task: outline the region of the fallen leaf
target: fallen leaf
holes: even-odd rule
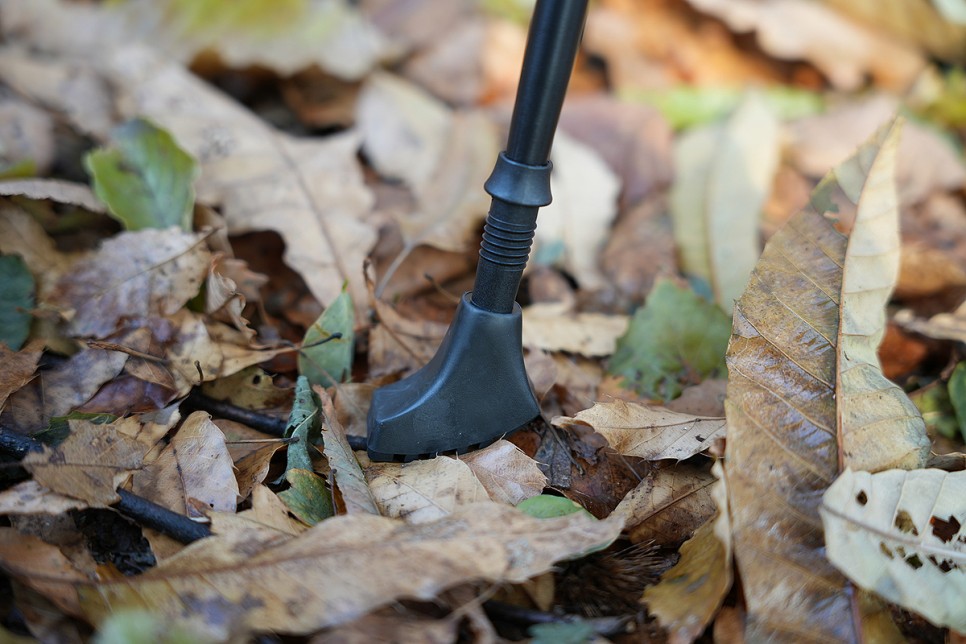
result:
[[[323,413],[322,430],[324,454],[327,458],[334,482],[341,493],[347,513],[380,514],[377,502],[360,465],[356,459],[348,442],[345,430],[339,420],[335,407],[327,394],[321,388],[317,388]],[[342,396],[341,392],[337,395]]]
[[[835,87],[844,90],[858,89],[865,79],[866,74],[871,74],[877,85],[898,90],[907,88],[926,64],[922,55],[914,46],[888,37],[849,19],[822,4],[800,0],[770,0],[764,3],[753,0],[688,0],[696,9],[720,18],[737,33],[755,32],[760,46],[774,57],[787,60],[805,59],[815,65]]]
[[[613,449],[621,454],[651,460],[669,459],[684,460],[706,450],[714,440],[724,438],[726,427],[725,418],[703,417],[673,412],[667,409],[618,400],[612,402],[596,403],[592,408],[582,411],[572,418],[558,417],[553,419],[553,424],[564,428],[579,424],[589,426],[604,437]]]
[[[680,394],[683,383],[693,383],[723,372],[723,360],[729,331],[727,318],[719,309],[690,290],[679,287],[667,279],[656,282],[645,304],[634,314],[627,332],[618,341],[617,348],[608,365],[608,373],[625,377],[626,385],[647,396],[671,399]]]
[[[105,208],[87,185],[62,180],[42,178],[28,178],[0,182],[0,195],[7,196],[20,196],[35,200],[50,200],[60,204],[67,204],[77,206],[94,213],[107,213]]]
[[[86,502],[54,492],[44,487],[35,480],[27,480],[0,492],[0,515],[60,514],[72,510],[89,508]]]
[[[31,311],[34,307],[35,299],[35,285],[33,277],[23,259],[16,255],[0,255],[0,343],[15,351],[20,349],[29,336],[32,319]]]
[[[43,352],[43,345],[41,341],[34,341],[19,351],[14,351],[0,343],[0,364],[4,365],[0,373],[0,410],[2,410],[9,396],[28,384],[33,377]]]
[[[305,531],[307,526],[293,518],[289,514],[288,506],[266,486],[259,484],[254,487],[251,494],[252,500],[252,509],[238,513],[238,517],[250,518],[275,530],[295,536]]]
[[[733,582],[731,532],[723,470],[720,462],[716,462],[712,471],[719,480],[712,485],[712,495],[718,507],[718,514],[700,527],[690,539],[681,546],[679,562],[662,575],[660,582],[645,589],[642,599],[649,611],[668,632],[670,644],[684,644],[696,641],[719,610]]]
[[[431,600],[440,590],[471,580],[517,584],[551,569],[553,563],[607,544],[620,535],[620,520],[596,521],[580,515],[537,520],[500,503],[474,504],[438,521],[412,526],[395,519],[362,514],[338,516],[324,521],[300,536],[265,547],[250,538],[232,543],[228,535],[202,540],[143,575],[82,587],[84,609],[96,623],[110,612],[135,604],[216,639],[223,639],[243,628],[299,634],[346,622],[401,597]],[[365,578],[378,568],[379,583],[348,586],[330,583],[333,578]],[[54,587],[75,588],[77,580],[64,576],[50,580]],[[301,580],[297,587],[291,585],[292,578]]]
[[[84,158],[85,167],[91,177],[95,193],[108,207],[112,215],[121,222],[126,230],[161,229],[176,226],[190,232],[194,200],[193,181],[197,174],[197,167],[192,158],[180,148],[170,134],[144,119],[133,119],[115,128],[111,135],[111,147],[97,149],[88,153]]]
[[[285,239],[285,262],[300,273],[314,296],[324,305],[331,303],[339,294],[345,281],[357,307],[367,301],[362,272],[363,261],[377,238],[374,227],[363,219],[372,207],[373,197],[364,183],[356,156],[359,144],[357,134],[352,131],[319,139],[298,139],[272,129],[265,122],[179,66],[168,63],[143,48],[120,50],[112,59],[109,75],[120,91],[119,106],[124,115],[149,117],[174,135],[177,140],[199,163],[201,173],[195,187],[200,201],[221,206],[232,235],[261,230],[275,230]],[[365,319],[360,308],[358,319]]]
[[[231,458],[226,445],[224,435],[205,412],[197,411],[186,418],[168,445],[153,462],[147,464],[133,479],[133,492],[180,514],[199,517],[196,502],[217,512],[234,512],[238,501],[239,490]]]
[[[60,279],[48,300],[50,304],[60,307],[69,317],[67,328],[74,336],[103,338],[113,333],[124,319],[172,315],[198,293],[207,272],[210,254],[204,244],[204,236],[170,228],[163,230],[146,230],[122,233],[103,242],[97,252],[74,263]]]
[[[298,469],[288,469],[285,476],[291,487],[279,493],[278,497],[285,503],[291,513],[309,526],[313,526],[335,515],[331,493],[323,479],[310,470]]]
[[[618,338],[627,331],[629,320],[627,316],[592,313],[570,313],[568,304],[555,302],[533,304],[523,309],[523,345],[547,351],[562,351],[579,354],[588,357],[606,357],[614,352]]]
[[[381,514],[391,517],[404,519],[409,523],[423,523],[436,520],[454,512],[458,507],[490,499],[488,493],[468,465],[461,460],[439,455],[435,458],[403,464],[393,463],[373,463],[364,470],[369,486]]]
[[[548,494],[541,494],[526,499],[518,504],[517,508],[531,517],[542,519],[566,516],[576,514],[583,514],[587,516],[593,516],[577,503],[567,498]]]
[[[239,459],[233,461],[238,489],[238,497],[242,500],[247,499],[255,488],[263,483],[268,474],[274,454],[282,447],[283,443],[277,441],[255,449]]]
[[[306,331],[299,354],[298,365],[300,375],[306,377],[311,384],[327,387],[346,380],[351,371],[355,346],[353,306],[352,299],[348,292],[344,291],[330,303],[322,314]]]
[[[253,366],[242,369],[231,375],[223,376],[216,380],[204,383],[201,388],[205,395],[216,400],[226,401],[242,408],[256,410],[266,410],[273,409],[286,405],[290,402],[292,391],[274,384],[272,375],[259,367]]]
[[[677,271],[677,260],[675,252],[672,225],[668,215],[666,201],[661,194],[649,199],[620,214],[612,230],[600,259],[601,269],[607,278],[632,307],[639,306],[659,278],[674,275]]]
[[[709,417],[724,417],[725,413],[724,401],[726,396],[727,380],[711,378],[696,385],[685,388],[682,392],[681,396],[666,404],[666,408],[674,412]]]
[[[85,501],[93,506],[108,506],[120,500],[115,490],[133,471],[141,468],[146,449],[142,443],[119,432],[110,425],[99,425],[88,421],[74,420],[70,422],[71,433],[64,442],[53,448],[45,446],[42,452],[31,452],[21,461],[24,468],[30,471],[36,481],[51,491]]]
[[[781,142],[780,124],[761,96],[751,92],[725,123],[690,129],[676,140],[674,152],[675,178],[671,188],[670,206],[676,242],[683,271],[706,286],[721,309],[728,314],[746,286],[760,251],[759,226],[762,208],[770,192],[779,161]]]
[[[376,387],[366,383],[345,383],[336,389],[333,402],[338,422],[344,429],[344,433],[348,436],[367,436],[367,418],[372,395]]]
[[[612,513],[624,519],[630,539],[635,543],[653,541],[663,546],[671,547],[691,537],[697,529],[714,516],[716,506],[711,493],[715,478],[704,468],[688,464],[679,464],[653,470],[636,488],[626,495]]]
[[[55,156],[54,124],[48,113],[31,104],[16,97],[7,95],[0,99],[0,178],[28,177],[48,173]]]
[[[17,254],[24,260],[36,280],[39,299],[43,299],[71,263],[71,257],[59,252],[40,224],[28,214],[18,208],[0,206],[0,253],[8,255]]]
[[[552,204],[541,208],[540,221],[535,234],[532,255],[534,263],[556,265],[566,270],[582,288],[591,290],[603,287],[606,283],[599,266],[598,258],[606,243],[611,225],[617,214],[617,199],[621,186],[619,179],[594,150],[561,132],[556,133],[551,157],[554,167],[551,178]]]
[[[12,527],[0,528],[0,563],[7,573],[41,593],[63,611],[75,615],[80,614],[78,592],[74,584],[81,584],[89,581],[87,577],[75,568],[57,546],[51,545],[34,536],[22,534]]]
[[[952,313],[938,313],[927,320],[917,317],[914,312],[908,309],[904,309],[897,312],[893,319],[898,324],[905,329],[934,339],[966,342],[966,300]]]
[[[927,469],[910,471],[894,470],[872,473],[846,469],[824,494],[820,508],[828,557],[832,564],[858,585],[881,596],[885,600],[921,614],[935,625],[966,633],[966,605],[961,601],[966,592],[966,531],[961,520],[966,516],[966,473]]]
[[[921,416],[900,388],[881,376],[876,350],[884,332],[886,305],[898,272],[899,248],[897,200],[894,177],[899,125],[884,128],[825,179],[813,194],[811,203],[770,240],[735,311],[734,329],[728,351],[728,431],[726,465],[736,558],[748,606],[748,640],[807,636],[851,642],[863,626],[875,629],[889,628],[888,620],[879,623],[848,589],[848,582],[826,562],[818,515],[819,497],[844,467],[874,469],[921,466],[929,450]],[[823,214],[856,215],[851,237],[844,237]]]
[[[377,299],[372,299],[379,322],[371,331],[368,357],[370,379],[393,374],[406,374],[422,367],[433,357],[449,326],[430,320],[415,320],[404,317],[388,304]]]
[[[516,446],[509,442],[501,439],[488,447],[460,457],[480,482],[492,500],[511,505],[517,505],[522,501],[541,493],[547,484],[547,479],[536,462]]]
[[[299,376],[296,382],[294,399],[285,432],[285,437],[295,439],[287,448],[287,458],[286,471],[293,469],[300,469],[313,472],[312,455],[319,453],[315,446],[320,438],[321,422],[321,411],[319,399],[305,376]]]

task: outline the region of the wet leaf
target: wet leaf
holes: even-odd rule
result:
[[[140,468],[147,448],[142,443],[121,433],[112,425],[99,425],[86,421],[70,421],[71,433],[64,442],[53,448],[45,446],[42,452],[32,452],[23,459],[22,464],[33,475],[34,480],[50,490],[76,499],[80,499],[94,506],[108,506],[118,501],[117,486],[127,478],[131,472]]]
[[[770,193],[779,160],[781,143],[779,122],[760,95],[752,93],[747,96],[725,123],[689,130],[677,140],[674,155],[676,175],[671,192],[670,205],[676,240],[683,271],[709,288],[715,301],[728,315],[745,287],[759,253],[759,224],[762,207]]]
[[[621,454],[652,460],[669,459],[684,460],[707,449],[713,441],[725,436],[725,418],[702,417],[679,413],[662,408],[616,400],[608,403],[597,403],[590,409],[579,412],[574,418],[558,417],[553,420],[554,425],[565,428],[578,424],[587,425],[606,438],[611,447]]]
[[[133,119],[112,130],[111,147],[94,150],[85,157],[85,167],[91,176],[95,193],[108,207],[112,215],[122,223],[125,229],[133,231],[152,228],[164,229],[175,225],[190,233],[194,203],[194,190],[192,184],[197,175],[197,166],[191,156],[181,149],[170,134],[144,119]]]
[[[326,520],[299,536],[266,546],[250,538],[234,541],[229,534],[202,540],[143,575],[83,588],[85,610],[96,621],[123,607],[139,605],[178,624],[198,629],[201,633],[220,639],[245,627],[299,634],[351,620],[398,598],[430,599],[443,589],[470,580],[519,583],[551,569],[553,563],[615,539],[621,530],[619,520],[596,521],[580,515],[537,520],[505,505],[490,503],[472,505],[436,522],[411,526],[394,519],[361,514],[340,516]],[[360,579],[376,575],[381,583],[350,586],[330,583],[335,576]],[[67,577],[59,586],[71,588],[78,582]]]
[[[310,527],[335,515],[331,494],[323,479],[310,470],[300,469],[288,469],[285,476],[291,487],[279,493],[279,497],[287,506],[289,511]]]
[[[718,478],[711,491],[718,508],[718,514],[701,526],[689,540],[682,545],[678,563],[662,575],[660,582],[646,589],[642,599],[649,611],[668,632],[672,643],[681,644],[692,642],[699,637],[716,614],[730,589],[733,582],[731,533],[723,471],[718,461],[712,471]]]
[[[311,384],[327,387],[346,380],[350,374],[354,355],[354,319],[352,299],[348,292],[344,290],[325,310],[319,318],[307,329],[299,354],[298,364],[300,375],[306,377]],[[337,333],[341,337],[334,337]]]
[[[734,329],[728,352],[728,432],[726,466],[736,557],[748,608],[748,638],[753,639],[797,637],[804,633],[816,638],[853,641],[863,628],[887,628],[889,624],[873,621],[866,606],[853,606],[845,579],[825,561],[818,511],[820,496],[845,466],[872,470],[921,466],[929,449],[922,418],[901,389],[884,378],[875,353],[885,329],[885,306],[898,274],[899,245],[894,175],[899,126],[885,127],[825,179],[814,192],[811,203],[770,240],[735,311]],[[856,219],[850,237],[844,237],[824,215],[830,212]],[[785,582],[793,575],[802,581],[793,587]]]
[[[648,397],[670,399],[679,395],[684,383],[695,383],[723,372],[728,333],[728,319],[720,310],[691,291],[675,285],[670,280],[660,280],[655,285],[643,307],[636,312],[625,335],[618,340],[617,348],[608,365],[608,373],[625,377],[625,385]]]
[[[34,280],[23,259],[15,255],[0,255],[0,342],[15,351],[19,350],[29,335],[32,316],[30,312],[34,305]]]
[[[886,600],[921,614],[934,624],[966,633],[966,604],[961,600],[966,594],[966,533],[966,473],[926,469],[910,471],[894,470],[872,473],[846,469],[825,493],[820,508],[829,560],[857,585],[878,594]]]

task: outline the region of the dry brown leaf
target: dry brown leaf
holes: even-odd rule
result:
[[[948,252],[919,243],[907,243],[902,246],[901,253],[900,272],[896,286],[895,295],[897,299],[920,298],[941,294],[951,288],[966,286],[966,271]]]
[[[36,200],[49,200],[62,204],[68,204],[78,206],[92,212],[106,214],[107,209],[97,198],[87,185],[56,179],[36,178],[0,181],[0,195],[7,196],[20,196]]]
[[[660,194],[651,199],[647,199],[621,214],[614,225],[600,260],[603,273],[624,298],[632,305],[640,305],[651,290],[657,278],[677,274],[677,264],[672,227],[665,198]]]
[[[518,583],[549,570],[557,560],[573,557],[614,540],[623,526],[618,518],[598,521],[580,514],[551,519],[535,519],[505,505],[489,502],[470,506],[436,522],[412,526],[394,519],[363,514],[336,516],[292,539],[270,542],[265,532],[239,531],[234,538],[230,532],[197,542],[175,557],[137,577],[114,580],[82,588],[84,608],[97,623],[109,612],[136,605],[219,640],[248,629],[303,634],[353,619],[401,597],[430,600],[442,590],[470,580]],[[352,584],[332,583],[333,579],[378,579],[378,583]],[[77,585],[75,577],[61,580],[60,587]]]
[[[135,475],[133,482],[134,492],[177,513],[194,517],[203,516],[198,510],[197,501],[216,512],[234,512],[238,501],[239,488],[222,431],[213,423],[206,412],[196,411],[186,418],[166,448],[154,460]]]
[[[927,320],[917,317],[913,311],[906,309],[898,311],[894,317],[894,321],[905,329],[934,339],[951,340],[962,342],[966,342],[966,302],[963,302],[953,313],[941,313],[933,316]]]
[[[707,417],[724,417],[725,413],[724,403],[726,395],[727,379],[707,379],[699,384],[686,387],[682,392],[681,396],[667,403],[666,408],[674,412]]]
[[[17,254],[24,260],[37,282],[38,299],[43,299],[71,263],[71,258],[59,252],[40,224],[24,211],[13,207],[5,207],[0,204],[0,252],[7,254]]]
[[[60,514],[71,510],[89,508],[87,503],[52,491],[44,487],[35,480],[28,480],[20,483],[0,493],[0,515]]]
[[[820,69],[833,85],[842,90],[859,89],[867,74],[871,74],[879,86],[899,90],[907,88],[926,64],[921,52],[907,43],[888,37],[849,19],[821,4],[804,0],[687,0],[697,9],[720,18],[738,33],[755,32],[762,48],[774,57],[787,60],[806,59]]]
[[[656,469],[622,500],[614,510],[613,514],[624,518],[630,539],[636,543],[654,541],[663,546],[672,547],[691,536],[702,525],[715,515],[715,503],[711,493],[715,478],[704,468],[688,464],[678,464],[673,466]]]
[[[670,644],[689,644],[699,637],[716,614],[730,589],[733,581],[732,564],[731,530],[727,507],[727,493],[720,462],[716,462],[711,471],[719,478],[712,488],[712,495],[718,507],[718,515],[700,527],[690,539],[681,546],[679,563],[663,574],[658,584],[647,588],[642,598],[649,611],[668,632]]]
[[[0,371],[0,410],[2,410],[8,397],[29,383],[33,377],[43,351],[43,341],[33,341],[19,351],[13,351],[8,348],[5,343],[0,342],[0,365],[4,365]]]
[[[372,395],[377,387],[366,383],[344,383],[336,388],[333,402],[337,419],[344,429],[346,435],[367,436],[367,418]]]
[[[486,490],[467,464],[460,460],[444,456],[439,456],[435,458],[403,464],[395,463],[373,463],[364,470],[369,486],[381,514],[395,518],[403,518],[409,523],[422,523],[437,520],[456,511],[457,507],[490,499]]]
[[[68,614],[77,615],[81,614],[78,598],[78,593],[74,584],[81,584],[89,581],[87,577],[76,569],[58,547],[48,544],[36,537],[19,533],[16,529],[8,527],[0,528],[0,566],[9,574],[39,592]]]
[[[104,338],[115,331],[122,320],[170,315],[182,308],[201,288],[210,259],[203,235],[184,232],[176,228],[161,230],[146,230],[122,233],[104,242],[97,252],[74,263],[60,279],[48,299],[49,303],[62,309],[68,320],[67,328],[75,336]]]
[[[377,239],[374,227],[365,220],[374,200],[365,186],[357,157],[358,136],[352,131],[319,139],[297,139],[273,129],[264,121],[179,66],[165,62],[141,47],[119,51],[112,59],[109,75],[120,91],[119,110],[127,116],[148,116],[169,131],[198,161],[202,172],[196,183],[199,201],[221,206],[231,234],[273,229],[285,239],[285,262],[301,275],[314,296],[325,306],[337,297],[345,280],[361,314],[367,300],[362,271],[363,261]]]
[[[394,374],[405,374],[422,367],[433,357],[448,328],[445,324],[428,320],[414,320],[405,318],[388,304],[373,297],[372,302],[380,322],[370,332],[369,363],[369,377],[374,378]]]
[[[55,157],[54,124],[48,113],[13,95],[0,96],[0,169],[5,170],[20,168],[27,169],[29,174],[47,174]]]
[[[133,471],[141,467],[146,448],[142,443],[121,433],[111,424],[99,425],[83,420],[69,420],[70,434],[64,442],[53,448],[45,446],[42,452],[31,452],[22,461],[23,466],[33,475],[35,481],[55,492],[85,501],[93,506],[109,506],[119,500],[116,489]]]
[[[540,494],[547,485],[547,479],[536,462],[516,446],[508,441],[502,439],[488,447],[460,457],[480,482],[492,500],[515,506],[527,498]]]
[[[572,418],[560,417],[553,419],[553,424],[562,427],[568,427],[579,424],[589,426],[606,438],[611,447],[621,454],[652,460],[667,459],[684,460],[707,449],[711,442],[725,436],[725,418],[695,416],[621,400],[606,403],[595,403],[592,408],[582,411]]]
[[[419,642],[423,644],[449,644],[458,640],[458,630],[463,616],[454,613],[439,619],[434,619],[408,611],[403,607],[392,607],[379,610],[347,623],[327,630],[313,637],[310,644],[369,644],[373,642]]]
[[[528,306],[523,311],[523,345],[547,351],[562,351],[579,354],[588,357],[605,357],[611,355],[615,350],[617,339],[626,332],[630,317],[622,315],[608,315],[597,313],[572,313],[567,303],[540,303]]]
[[[268,474],[272,459],[276,451],[283,446],[283,442],[277,441],[260,447],[240,458],[233,461],[234,465],[239,499],[244,500],[252,493],[253,489],[263,483]]]
[[[259,484],[252,489],[252,508],[238,514],[238,516],[247,518],[270,527],[274,529],[294,536],[300,534],[308,529],[306,525],[290,516],[288,508],[282,500],[266,486]]]
[[[748,609],[748,640],[804,638],[853,642],[866,627],[870,638],[881,635],[891,624],[877,619],[826,559],[818,508],[822,494],[845,466],[873,470],[920,467],[930,447],[920,414],[899,387],[883,378],[876,353],[885,328],[885,308],[899,269],[898,205],[894,183],[899,124],[884,128],[837,169],[814,191],[810,207],[796,215],[771,239],[735,312],[734,328],[727,355],[729,374],[727,407],[728,429],[726,468],[736,557]],[[833,210],[844,218],[856,217],[850,238],[843,236],[823,214]]]
[[[341,492],[347,513],[357,513],[380,514],[374,494],[370,489],[365,476],[349,445],[345,430],[338,419],[338,415],[332,402],[326,391],[319,386],[313,387],[321,402],[323,417],[322,426],[323,450],[333,474],[334,482]]]

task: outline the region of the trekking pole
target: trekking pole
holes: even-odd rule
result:
[[[506,150],[499,155],[493,171],[483,187],[492,198],[485,226],[473,292],[463,295],[453,321],[436,355],[426,366],[401,381],[382,387],[374,393],[368,419],[368,452],[371,459],[406,461],[447,452],[465,452],[488,445],[537,417],[541,411],[528,380],[523,362],[521,309],[515,300],[532,242],[539,208],[551,203],[549,155],[584,24],[588,0],[537,0],[529,29],[521,76],[513,111]]]

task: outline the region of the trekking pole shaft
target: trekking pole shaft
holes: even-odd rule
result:
[[[530,249],[539,208],[550,203],[549,156],[560,113],[582,33],[588,0],[537,0],[530,26],[524,60],[505,152],[500,155],[485,188],[493,199],[484,232],[472,301],[478,307],[497,313],[511,313]]]

